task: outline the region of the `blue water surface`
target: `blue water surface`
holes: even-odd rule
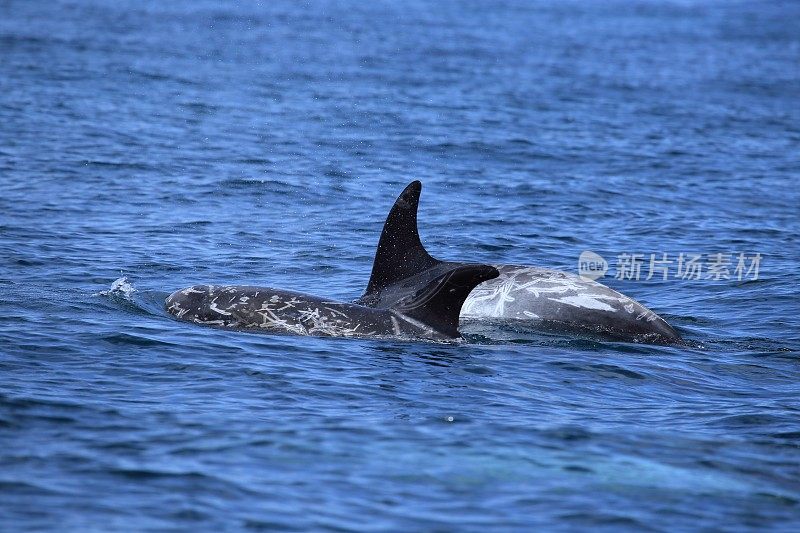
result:
[[[31,1],[0,1],[0,530],[324,530],[386,531],[583,530],[798,530],[800,526],[800,329],[797,280],[800,155],[800,4],[793,2],[476,2],[393,2]],[[210,329],[173,320],[162,310],[165,295],[193,283],[260,284],[352,300],[365,288],[382,223],[395,197],[411,179],[422,179],[421,236],[433,254],[446,259],[539,265],[576,272],[579,253],[590,249],[611,260],[621,253],[762,254],[758,279],[604,281],[657,311],[680,331],[688,345],[668,347],[623,343],[516,327],[465,325],[465,344],[268,336]]]

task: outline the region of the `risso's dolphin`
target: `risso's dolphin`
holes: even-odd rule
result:
[[[472,319],[496,319],[522,322],[533,327],[571,331],[600,333],[616,339],[652,343],[675,343],[681,341],[680,335],[664,320],[655,313],[636,301],[598,282],[584,279],[571,273],[531,266],[495,265],[500,275],[482,283],[470,293],[461,309],[460,317]],[[376,252],[371,279],[363,296],[356,303],[382,309],[390,307],[407,296],[420,282],[419,278],[456,268],[460,263],[443,261],[433,258],[425,249],[420,240],[417,224],[417,215],[421,186],[420,181],[414,181],[401,193],[387,217]],[[394,257],[403,256],[405,261],[394,263]],[[386,272],[392,272],[392,276],[387,279]]]
[[[205,325],[256,332],[327,336],[361,337],[382,336],[412,337],[440,341],[461,338],[458,328],[460,309],[471,290],[477,285],[498,275],[498,271],[492,266],[475,264],[460,264],[447,269],[438,269],[435,275],[425,277],[423,282],[407,291],[404,297],[383,308],[377,309],[296,292],[265,287],[198,285],[177,291],[166,298],[166,310],[178,319]]]

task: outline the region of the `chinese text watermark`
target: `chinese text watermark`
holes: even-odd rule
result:
[[[693,280],[711,280],[715,281],[726,280],[758,280],[759,270],[763,256],[759,253],[714,253],[710,254],[692,253],[681,253],[671,255],[667,253],[653,253],[649,254],[625,253],[615,256],[614,271],[610,273],[609,262],[598,254],[587,250],[580,254],[578,265],[579,276],[587,280],[596,280],[608,274],[619,280],[666,280],[670,279]]]

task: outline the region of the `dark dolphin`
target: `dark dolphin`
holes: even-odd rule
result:
[[[461,310],[461,317],[473,319],[496,319],[522,322],[532,325],[571,331],[587,331],[605,334],[616,339],[640,342],[663,343],[681,343],[681,337],[669,324],[655,313],[636,301],[604,285],[566,272],[530,266],[495,265],[500,275],[482,283],[469,294]],[[457,267],[461,263],[437,260],[425,250],[420,240],[417,223],[417,215],[422,183],[415,180],[399,195],[386,220],[377,249],[372,274],[365,292],[356,302],[377,308],[387,308],[410,293],[416,286],[427,278]],[[398,256],[403,257],[402,262],[393,261]]]
[[[166,310],[178,319],[210,326],[257,332],[326,336],[362,337],[383,336],[413,337],[441,341],[461,338],[458,328],[460,310],[470,291],[477,285],[498,275],[498,271],[492,266],[473,264],[460,264],[451,268],[438,270],[435,275],[423,277],[416,287],[409,287],[404,296],[388,306],[376,308],[350,303],[333,301],[322,297],[267,287],[198,285],[177,291],[166,298]]]

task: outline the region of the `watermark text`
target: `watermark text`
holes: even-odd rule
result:
[[[578,262],[578,272],[581,277],[588,280],[595,280],[608,275],[619,280],[691,280],[710,280],[714,281],[731,280],[741,281],[759,279],[759,270],[763,257],[760,253],[685,253],[672,254],[666,253],[641,254],[637,253],[623,253],[615,256],[612,270],[608,261],[598,254],[587,250],[581,253]]]

